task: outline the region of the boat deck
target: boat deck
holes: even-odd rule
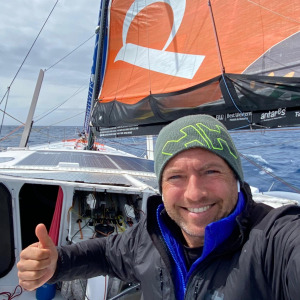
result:
[[[130,155],[124,155],[118,152],[109,152],[70,150],[40,150],[18,149],[12,149],[1,153],[0,162],[0,174],[6,176],[10,176],[22,178],[29,178],[51,180],[74,182],[92,184],[103,184],[137,188],[147,185],[154,189],[157,189],[157,181],[154,172],[154,162],[151,160],[140,158]]]

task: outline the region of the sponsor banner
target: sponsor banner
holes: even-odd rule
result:
[[[276,127],[280,124],[284,124],[288,121],[287,118],[287,112],[286,108],[278,108],[278,109],[260,112],[256,112],[253,117],[253,122],[267,128],[271,128]]]
[[[278,108],[278,109],[259,112],[255,112],[235,113],[228,113],[214,116],[221,122],[230,130],[235,129],[235,130],[244,129],[254,129],[275,128],[289,126],[300,126],[300,110],[296,110],[292,108]]]
[[[214,117],[225,125],[228,130],[258,129],[271,128],[275,128],[287,126],[300,126],[300,110],[296,110],[284,108],[278,108],[280,109],[260,112],[250,112],[250,111],[242,113],[237,112],[214,115]],[[153,135],[157,135],[159,132],[166,124],[161,123],[154,125],[144,125],[124,126],[104,128],[102,127],[93,127],[94,134],[99,138],[106,138],[127,137],[132,136]]]
[[[258,113],[258,112],[253,115],[253,123],[259,125],[264,128],[273,128],[289,126],[296,126],[300,124],[300,110],[298,110],[287,108],[279,108],[275,110],[271,110]]]
[[[228,130],[233,129],[242,129],[249,128],[249,124],[253,123],[252,122],[252,117],[253,113],[251,112],[236,112],[232,113],[227,113],[215,116],[217,120],[218,120],[224,124]]]
[[[153,135],[157,135],[164,125],[160,124],[161,125],[140,126],[123,126],[106,128],[96,127],[93,128],[94,134],[99,138],[112,138],[123,137],[136,136]]]

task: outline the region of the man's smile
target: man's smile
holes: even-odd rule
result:
[[[208,210],[213,206],[211,205],[206,206],[197,208],[186,208],[189,212],[196,213],[200,213],[204,212]]]

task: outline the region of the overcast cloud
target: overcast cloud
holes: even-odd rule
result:
[[[25,123],[40,69],[46,70],[93,35],[97,24],[100,4],[100,0],[60,0],[56,6],[16,79],[11,86],[6,111],[20,121]],[[54,124],[82,112],[79,116],[56,125],[70,125],[83,126],[90,74],[95,38],[93,37],[76,51],[52,68],[46,71],[34,119],[38,119],[43,113],[65,101],[75,93],[81,91],[57,110],[45,118],[34,123],[38,126]],[[57,0],[14,0],[12,1],[1,1],[0,8],[0,99],[2,99],[30,48]],[[5,115],[4,125],[17,125],[21,124]],[[6,96],[0,107],[3,111],[5,106]]]

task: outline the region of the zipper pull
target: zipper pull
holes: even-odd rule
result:
[[[160,270],[160,283],[161,291],[163,291],[163,283],[164,285],[163,280],[163,273],[161,267]]]
[[[197,281],[197,283],[195,287],[194,294],[194,299],[197,299],[199,291],[199,281]]]

